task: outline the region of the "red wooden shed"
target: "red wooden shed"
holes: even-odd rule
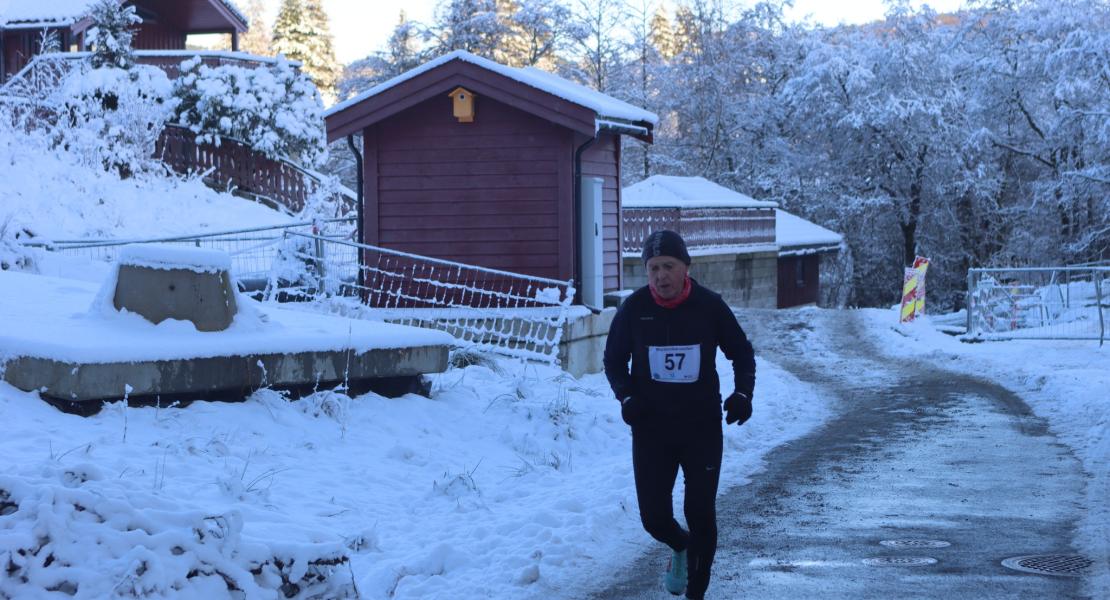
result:
[[[363,239],[365,243],[459,262],[561,280],[575,279],[580,293],[586,286],[583,302],[600,306],[600,294],[621,289],[620,172],[621,134],[650,142],[656,115],[535,68],[512,68],[459,50],[429,62],[331,108],[326,114],[327,137],[331,142],[360,132],[363,137]],[[601,224],[591,221],[599,206]]]
[[[38,52],[39,39],[43,30],[57,32],[63,51],[85,50],[85,34],[93,24],[88,15],[96,0],[0,0],[0,83],[16,73]],[[232,50],[238,50],[238,35],[247,30],[248,22],[230,0],[120,0],[121,4],[134,6],[137,14],[144,21],[134,29],[133,48],[141,50],[185,50],[187,34],[224,33],[232,35]]]

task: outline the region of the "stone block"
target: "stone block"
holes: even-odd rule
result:
[[[154,324],[170,319],[191,321],[199,331],[222,331],[230,326],[237,311],[235,286],[229,272],[230,262],[227,253],[209,250],[185,249],[145,246],[132,246],[124,249],[120,257],[112,305],[118,310],[125,310],[138,314]]]

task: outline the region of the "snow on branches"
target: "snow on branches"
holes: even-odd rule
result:
[[[165,124],[173,114],[177,101],[172,96],[172,87],[164,72],[155,67],[136,65],[127,70],[110,66],[75,70],[64,80],[58,91],[61,120],[54,132],[58,144],[77,155],[85,164],[102,166],[126,176],[142,170],[151,163],[157,141]]]
[[[244,518],[237,509],[219,515],[181,509],[172,501],[154,494],[123,492],[101,483],[108,478],[96,465],[85,463],[69,467],[49,466],[42,478],[0,477],[0,536],[6,540],[3,554],[6,576],[0,579],[0,597],[19,597],[46,591],[85,598],[170,596],[223,597],[234,593],[249,598],[278,597],[355,597],[356,591],[349,575],[347,549],[340,543],[303,544],[260,541],[243,534]]]
[[[95,69],[108,66],[126,69],[134,65],[134,57],[132,47],[133,27],[143,21],[137,16],[135,6],[124,6],[117,0],[98,0],[90,10],[90,15],[95,25],[90,32],[93,51],[92,64]]]
[[[180,76],[174,83],[174,95],[180,100],[174,121],[196,133],[198,143],[208,143],[218,146],[223,137],[235,139],[272,158],[288,157],[304,165],[317,166],[327,157],[322,103],[319,93],[309,78],[301,73],[290,63],[280,58],[273,65],[252,69],[229,65],[209,68],[198,57],[182,62]]]

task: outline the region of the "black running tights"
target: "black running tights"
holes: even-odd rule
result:
[[[673,421],[666,424],[644,423],[633,428],[633,463],[637,495],[643,527],[651,536],[676,551],[687,550],[688,562],[687,597],[702,598],[707,588],[717,543],[717,533],[715,505],[722,457],[722,431],[720,421],[693,423],[677,423]],[[675,520],[672,508],[672,493],[680,466],[683,472],[685,485],[684,510],[689,533]]]

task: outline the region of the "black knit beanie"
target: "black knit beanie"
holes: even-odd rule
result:
[[[691,259],[683,238],[676,232],[669,230],[660,230],[652,233],[645,239],[642,256],[645,263],[656,256],[669,256],[680,260],[687,265],[691,265]]]

